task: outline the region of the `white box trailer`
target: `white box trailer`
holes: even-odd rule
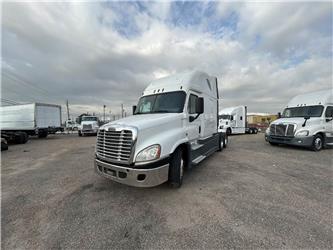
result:
[[[11,133],[20,132],[26,133],[28,135],[37,135],[41,138],[58,131],[62,130],[61,123],[61,106],[57,105],[40,103],[30,103],[32,104],[27,104],[7,106],[0,107],[0,127],[2,134],[6,135],[10,135]]]
[[[252,134],[257,134],[258,130],[257,128],[253,127],[249,127],[247,123],[247,107],[245,106],[237,106],[235,107],[230,107],[223,109],[219,112],[219,123],[220,129],[221,129],[225,130],[228,135],[233,134],[243,134],[247,133]]]

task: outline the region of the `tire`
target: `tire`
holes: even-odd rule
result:
[[[171,186],[175,188],[179,188],[182,184],[185,164],[185,162],[183,158],[183,152],[181,148],[178,148],[172,155],[170,160],[169,173],[169,182]]]
[[[269,142],[269,144],[273,146],[277,146],[278,144],[279,143]]]
[[[228,144],[228,135],[226,135],[222,138],[224,139],[223,147],[226,148]]]
[[[226,133],[227,135],[231,135],[232,131],[231,128],[227,128]]]
[[[29,137],[27,133],[23,132],[21,134],[21,144],[24,144],[28,141]]]
[[[314,151],[319,151],[323,148],[324,142],[323,136],[319,134],[318,134],[314,136],[313,141],[311,148]]]
[[[82,135],[81,131],[79,129],[78,134],[78,136],[81,137]]]
[[[24,144],[26,143],[28,139],[28,135],[24,132],[16,132],[14,135],[14,143],[17,144]]]
[[[5,142],[1,141],[1,151],[8,150],[8,144]]]
[[[220,134],[219,139],[219,141],[218,150],[216,151],[221,152],[223,150],[224,146],[224,138],[223,134]]]
[[[255,128],[254,133],[257,134],[258,132],[257,128],[256,130]]]
[[[40,130],[38,133],[38,138],[46,138],[48,134],[48,131],[44,130]]]

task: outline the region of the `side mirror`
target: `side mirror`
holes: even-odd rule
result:
[[[197,99],[196,108],[196,112],[197,114],[201,114],[204,113],[204,98],[200,97]]]
[[[134,105],[132,107],[132,113],[134,116],[136,109],[136,107],[138,106]]]

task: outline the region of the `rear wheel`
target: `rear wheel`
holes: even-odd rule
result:
[[[219,144],[218,151],[221,152],[223,150],[224,146],[224,138],[223,134],[220,134],[219,139]]]
[[[78,132],[78,136],[80,136],[81,138],[82,134],[80,130]]]
[[[232,131],[231,128],[227,128],[226,133],[228,134],[226,135],[231,135]]]
[[[318,134],[314,136],[313,140],[312,147],[311,147],[313,151],[320,151],[323,147],[323,139],[322,135]]]
[[[228,144],[228,135],[225,134],[223,138],[224,140],[223,147],[226,148]]]
[[[38,133],[38,137],[41,138],[46,138],[48,134],[48,131],[46,130],[40,130]]]
[[[169,182],[172,187],[178,188],[182,185],[184,170],[184,163],[183,152],[181,148],[178,148],[172,155],[171,157],[169,169]]]

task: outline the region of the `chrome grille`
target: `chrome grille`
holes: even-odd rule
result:
[[[280,136],[294,136],[295,126],[296,125],[290,124],[271,124],[270,129],[270,133],[271,135]]]
[[[90,124],[84,124],[82,128],[84,130],[92,130],[92,125]]]
[[[131,130],[111,131],[101,130],[98,132],[96,150],[97,155],[103,158],[114,162],[118,162],[129,163],[131,158],[133,143],[133,135]]]

